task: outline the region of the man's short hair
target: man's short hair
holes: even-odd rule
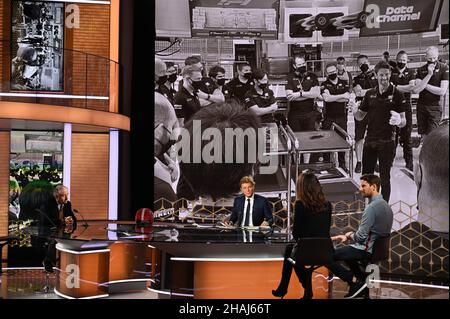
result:
[[[188,65],[183,68],[181,74],[183,77],[187,75],[191,77],[194,72],[200,72],[201,74],[201,69],[196,66],[192,65]]]
[[[224,68],[218,65],[214,65],[209,69],[208,76],[212,78],[214,78],[219,74],[217,73],[221,73],[225,74],[226,72]]]
[[[383,54],[383,56],[389,57],[390,55],[388,51],[384,51]]]
[[[359,62],[359,60],[364,59],[362,58],[368,59],[368,56],[363,54],[359,55],[357,58],[357,62]]]
[[[366,181],[369,185],[373,186],[374,184],[376,187],[377,191],[380,191],[381,181],[380,177],[376,175],[372,174],[364,174],[366,175],[362,175],[360,178],[361,181]]]
[[[190,56],[185,59],[185,64],[186,66],[191,65],[197,64],[197,63],[201,62],[201,57],[196,55],[192,56]]]
[[[252,66],[247,62],[241,62],[237,64],[237,69],[240,71],[242,71],[243,68],[247,66],[250,67]]]
[[[253,71],[253,78],[257,80],[261,80],[267,73],[265,70],[261,69],[257,69]]]
[[[331,63],[327,63],[325,67],[325,71],[327,71],[328,68],[333,66],[337,68],[337,67],[336,63],[332,62]]]
[[[426,53],[428,53],[430,51],[434,51],[438,53],[439,55],[439,48],[435,46],[431,46],[426,49]]]
[[[339,57],[335,60],[338,62],[345,62],[345,58],[342,56]]]
[[[68,192],[68,188],[65,186],[61,184],[59,185],[58,185],[54,188],[54,192],[53,192],[55,196],[59,194],[60,192],[64,190]]]
[[[302,59],[306,61],[306,56],[302,54],[297,54],[293,56],[293,61],[295,64],[295,60],[298,59]]]
[[[382,61],[378,62],[375,66],[375,73],[379,73],[377,72],[381,69],[388,69],[389,71],[391,70],[391,66],[386,62],[385,61]]]
[[[159,79],[157,78],[166,74],[166,64],[159,58],[155,57],[155,80]]]
[[[401,56],[402,55],[407,55],[407,52],[403,50],[401,50],[397,53],[397,57]]]
[[[249,183],[253,185],[254,187],[255,183],[253,177],[249,175],[250,176],[245,176],[241,178],[240,182],[240,186],[245,183]]]
[[[190,159],[189,163],[182,161],[180,163],[181,174],[184,178],[195,196],[210,196],[217,199],[234,195],[239,191],[239,183],[242,176],[252,175],[255,165],[255,163],[249,161],[248,151],[251,141],[245,138],[243,145],[236,146],[235,140],[233,150],[226,149],[225,144],[225,132],[230,130],[239,128],[243,130],[250,129],[255,130],[256,135],[259,127],[259,121],[257,117],[247,110],[240,104],[232,102],[222,102],[213,104],[200,110],[194,114],[192,118],[186,123],[184,128],[187,132],[190,139]],[[202,160],[199,164],[193,161],[193,140],[194,136],[202,135],[204,131],[209,128],[216,128],[220,131],[222,138],[222,146],[220,155],[222,159],[222,163],[206,163]],[[233,163],[225,163],[225,153],[232,151],[233,159]],[[244,163],[236,163],[237,153],[242,151],[244,155]],[[201,132],[194,132],[194,121],[200,121],[201,125]],[[201,145],[202,151],[206,145],[212,142],[209,140],[202,140]],[[178,196],[185,197],[185,193]]]

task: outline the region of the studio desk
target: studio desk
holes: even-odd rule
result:
[[[55,293],[64,298],[97,298],[106,297],[113,293],[143,290],[147,289],[157,293],[159,298],[196,298],[200,299],[261,298],[273,298],[271,291],[277,287],[281,274],[284,250],[287,242],[286,235],[270,229],[230,229],[210,224],[201,224],[195,227],[190,224],[154,222],[153,226],[142,228],[130,223],[106,222],[91,222],[88,227],[78,227],[73,234],[54,235],[57,243],[56,247],[60,258]],[[328,298],[327,268],[321,267],[313,275],[314,298]],[[286,298],[300,298],[303,294],[303,289],[294,272]]]

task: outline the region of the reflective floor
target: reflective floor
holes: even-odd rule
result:
[[[53,291],[56,278],[55,273],[49,276],[48,281],[49,291],[45,292],[46,282],[46,278],[43,269],[21,269],[19,270],[5,270],[1,277],[0,288],[0,298],[5,299],[61,299]],[[432,282],[423,283],[415,282],[401,283],[396,279],[386,279],[387,282],[379,283],[379,288],[371,288],[370,293],[370,299],[449,299],[449,292],[448,287],[439,288],[438,286],[442,286],[440,283]],[[111,299],[154,299],[167,297],[151,291],[135,291],[126,293],[112,294],[107,298]],[[333,299],[342,299],[347,292],[347,285],[337,278],[332,281],[330,297]],[[415,286],[422,283],[424,286]]]

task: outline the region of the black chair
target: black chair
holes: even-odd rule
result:
[[[372,254],[370,258],[360,261],[360,264],[366,274],[366,278],[374,272],[372,270],[369,274],[365,270],[369,264],[377,264],[382,261],[389,259],[390,241],[391,237],[390,234],[386,236],[379,237],[375,240],[372,251]],[[369,290],[370,289],[366,289],[364,296],[365,299],[370,299]]]

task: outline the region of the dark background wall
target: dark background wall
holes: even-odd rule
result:
[[[135,211],[142,207],[152,207],[153,199],[153,140],[154,98],[153,94],[154,38],[155,31],[154,20],[154,1],[128,0],[121,2],[120,41],[120,62],[121,66],[120,103],[121,111],[131,116],[131,133],[121,133],[120,142],[119,211],[119,220],[133,220]]]

